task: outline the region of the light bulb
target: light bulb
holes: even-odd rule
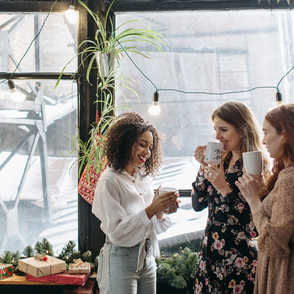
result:
[[[152,115],[157,115],[159,114],[161,110],[159,106],[159,102],[157,101],[156,103],[155,100],[152,104],[152,105],[149,109],[149,113]]]
[[[26,97],[26,96],[18,91],[15,88],[11,90],[11,100],[15,102],[24,102]]]
[[[20,92],[16,90],[14,83],[11,79],[10,81],[9,79],[8,84],[11,91],[11,100],[15,102],[24,102],[26,98],[26,95],[25,95]]]
[[[74,5],[70,5],[68,10],[66,12],[66,16],[68,21],[73,24],[74,23],[76,23],[77,19],[77,14],[75,10],[75,6]]]
[[[281,105],[282,103],[282,95],[279,91],[279,89],[276,94],[276,97],[277,105]]]
[[[159,106],[159,96],[158,92],[155,92],[153,96],[153,101],[152,105],[149,109],[149,113],[152,115],[157,115],[159,114],[161,110]]]

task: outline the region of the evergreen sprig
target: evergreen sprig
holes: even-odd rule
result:
[[[157,280],[166,282],[170,286],[180,289],[187,287],[187,283],[193,276],[195,272],[197,266],[197,262],[198,256],[196,252],[192,252],[192,250],[187,247],[183,251],[181,256],[177,253],[170,257],[165,259],[159,258],[156,259],[157,267]]]
[[[82,258],[80,259],[84,262],[88,262],[91,263],[92,261],[92,254],[90,250],[87,251],[82,254]]]
[[[26,247],[23,252],[24,256],[28,258],[31,257],[33,257],[35,255],[33,247],[29,245],[29,246]]]
[[[57,258],[60,259],[65,260],[65,258],[67,258],[71,256],[75,251],[75,247],[76,245],[74,241],[70,240],[67,244],[68,245],[64,246],[61,252],[58,256]]]
[[[15,252],[5,251],[4,255],[0,257],[0,262],[3,263],[17,265],[18,263],[18,261],[20,257],[20,252],[18,251]]]
[[[43,240],[35,243],[34,248],[30,245],[24,248],[22,255],[22,258],[27,258],[31,257],[49,255],[65,261],[67,264],[72,263],[74,259],[80,259],[84,262],[88,262],[93,265],[95,261],[90,250],[86,251],[82,255],[80,251],[76,251],[75,248],[76,245],[74,241],[69,241],[67,245],[64,246],[60,254],[56,256],[54,255],[51,243],[45,238]],[[5,251],[4,254],[0,255],[0,263],[13,264],[13,272],[18,275],[24,275],[26,274],[18,270],[18,261],[21,255],[20,251],[13,252]],[[97,269],[98,263],[94,267],[94,271]]]
[[[53,256],[53,251],[51,243],[45,238],[43,238],[42,242],[39,241],[35,243],[34,250],[39,254],[45,254],[51,256]]]
[[[15,252],[5,251],[4,255],[2,256],[0,256],[0,263],[8,264],[12,264],[13,266],[13,272],[20,275],[23,273],[18,270],[18,261],[20,258],[20,254],[21,254],[18,250]]]

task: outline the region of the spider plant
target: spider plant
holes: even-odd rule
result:
[[[89,181],[89,168],[91,164],[94,170],[98,173],[105,168],[105,166],[107,163],[103,155],[103,149],[105,140],[106,140],[109,127],[115,117],[115,114],[123,109],[124,110],[128,110],[131,108],[127,105],[113,106],[112,95],[103,93],[105,96],[103,100],[97,100],[96,103],[101,103],[102,107],[100,117],[97,121],[97,125],[92,125],[89,134],[89,139],[85,142],[80,139],[79,129],[76,136],[68,137],[71,143],[71,151],[67,155],[74,153],[79,153],[79,157],[72,165],[79,163],[79,168],[78,173],[79,177],[82,173],[84,168],[86,167],[87,173],[87,178]]]
[[[90,71],[97,66],[99,78],[101,79],[103,88],[107,88],[109,85],[106,78],[109,75],[115,75],[120,64],[120,59],[124,54],[131,53],[139,54],[149,59],[149,54],[147,53],[141,48],[137,46],[138,42],[142,42],[156,47],[161,53],[162,51],[161,47],[165,44],[163,40],[163,36],[158,32],[152,30],[147,26],[145,28],[139,28],[129,27],[129,24],[133,24],[144,25],[144,23],[138,20],[131,20],[126,22],[115,28],[114,27],[110,14],[111,8],[115,0],[113,0],[108,9],[104,20],[99,19],[99,11],[95,13],[84,3],[80,0],[77,0],[88,12],[94,20],[97,27],[95,35],[95,40],[85,40],[80,43],[77,49],[79,53],[68,62],[63,69],[55,87],[58,85],[62,75],[68,64],[78,56],[82,57],[80,66],[85,66],[86,59],[88,62],[86,76],[87,80],[90,84]],[[106,58],[107,55],[109,72],[105,74],[103,71],[103,64],[102,60]],[[97,55],[104,55],[104,58],[97,58]],[[107,24],[110,24],[110,32],[107,28]],[[86,48],[81,51],[79,50],[86,46]],[[124,29],[127,25],[128,27]]]
[[[77,135],[70,138],[72,151],[70,153],[79,151],[79,177],[84,166],[89,170],[89,166],[93,165],[98,174],[103,169],[106,163],[102,156],[103,141],[107,138],[108,127],[117,111],[123,109],[128,109],[127,103],[122,106],[114,106],[112,92],[119,89],[118,84],[130,90],[138,97],[137,93],[133,90],[131,86],[133,79],[117,73],[120,66],[120,58],[129,53],[139,54],[149,59],[149,54],[137,45],[140,43],[154,46],[162,53],[161,46],[165,45],[162,35],[146,26],[146,28],[138,28],[130,27],[130,24],[137,24],[142,27],[142,22],[138,20],[129,20],[115,29],[110,14],[111,8],[115,1],[113,0],[106,12],[104,19],[99,18],[99,10],[96,14],[85,4],[80,0],[77,0],[87,11],[94,21],[97,28],[95,34],[94,40],[85,40],[80,43],[77,49],[77,54],[71,59],[67,63],[63,68],[61,73],[55,85],[57,87],[66,68],[76,57],[80,57],[80,66],[86,67],[86,79],[91,86],[90,78],[92,69],[98,69],[97,74],[97,85],[96,94],[97,98],[96,102],[101,104],[102,108],[99,120],[96,125],[91,125],[89,138],[85,143],[80,139],[79,130]],[[106,66],[108,70],[107,74],[103,73],[103,65],[101,61],[103,58],[98,59],[97,55],[105,55],[111,61]]]

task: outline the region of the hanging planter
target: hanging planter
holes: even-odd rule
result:
[[[77,0],[88,12],[96,23],[97,28],[94,40],[85,40],[79,45],[78,49],[85,45],[88,46],[78,54],[81,55],[81,63],[84,64],[85,60],[88,59],[88,64],[86,76],[89,83],[90,72],[95,60],[98,68],[98,76],[102,79],[102,88],[109,88],[109,86],[113,81],[112,77],[116,77],[116,70],[120,64],[120,58],[126,53],[138,54],[147,58],[150,56],[137,44],[151,45],[156,48],[162,53],[161,46],[164,45],[163,36],[159,33],[150,29],[140,21],[138,20],[131,20],[121,24],[118,28],[114,28],[111,16],[110,15],[111,8],[115,0],[112,1],[107,10],[104,21],[99,18],[99,12],[95,13],[88,8],[86,4],[81,1],[83,0]],[[138,28],[132,27],[132,24],[137,24]],[[111,28],[107,30],[107,22]]]
[[[111,72],[112,75],[113,71],[114,73],[116,61],[115,63],[115,57],[114,53],[109,53],[97,52],[96,54],[95,52],[95,57],[98,69],[98,73],[100,77],[108,77]]]
[[[79,175],[81,174],[83,165],[89,166],[92,162],[92,158],[93,150],[95,150],[96,161],[97,165],[105,163],[102,160],[102,150],[95,148],[98,130],[103,137],[107,136],[108,127],[112,120],[113,116],[117,110],[128,109],[127,105],[120,105],[116,108],[113,104],[113,92],[118,84],[126,88],[131,91],[138,97],[137,93],[129,85],[133,79],[117,73],[120,66],[120,60],[126,53],[138,54],[149,59],[149,54],[142,48],[138,45],[148,45],[156,48],[162,53],[161,46],[165,45],[163,36],[159,33],[150,29],[139,20],[132,20],[125,22],[115,29],[111,15],[111,8],[116,0],[112,0],[106,11],[99,11],[96,13],[89,9],[84,0],[76,0],[89,14],[93,19],[96,25],[95,38],[83,40],[79,45],[77,49],[78,54],[71,58],[63,68],[59,77],[55,85],[57,87],[67,66],[78,57],[80,58],[80,63],[79,67],[85,68],[85,77],[89,84],[92,85],[90,80],[92,69],[97,73],[95,84],[97,81],[97,92],[96,90],[97,102],[101,105],[102,109],[98,125],[91,125],[91,135],[87,142],[82,141],[79,136],[70,138],[72,146],[78,146],[78,150],[74,147],[70,153],[75,152],[79,152],[79,160],[80,164]],[[99,12],[106,16],[102,20],[99,16]],[[137,24],[137,27],[132,26]]]
[[[91,85],[90,78],[90,73],[92,69],[98,67],[98,73],[97,75],[102,81],[99,88],[113,88],[114,76],[117,80],[126,78],[123,76],[116,77],[116,70],[120,65],[120,58],[127,53],[138,54],[147,58],[149,58],[149,54],[142,49],[139,44],[151,45],[156,48],[162,53],[161,46],[165,45],[163,36],[159,33],[150,29],[139,20],[131,20],[121,24],[118,28],[114,28],[111,16],[110,17],[111,8],[115,0],[113,0],[107,9],[105,19],[101,20],[99,17],[99,11],[95,13],[81,0],[77,0],[78,3],[86,9],[95,22],[97,28],[94,40],[85,40],[80,43],[77,49],[80,52],[68,62],[63,69],[56,83],[55,88],[56,88],[68,64],[74,61],[76,56],[80,56],[81,62],[81,66],[86,66],[86,79]],[[138,24],[137,28],[133,27],[133,25]],[[109,23],[110,29],[106,28]]]

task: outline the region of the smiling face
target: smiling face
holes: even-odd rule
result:
[[[284,135],[280,134],[277,134],[277,132],[275,128],[265,119],[263,123],[263,128],[264,136],[262,142],[266,147],[269,153],[271,158],[277,158],[283,155],[284,149],[283,145],[285,142]]]
[[[239,153],[242,138],[241,134],[239,134],[234,126],[226,122],[219,117],[217,115],[214,119],[215,138],[224,144],[224,151],[230,151],[234,153]]]
[[[135,167],[143,167],[146,161],[151,155],[151,150],[153,143],[153,136],[151,132],[150,131],[146,131],[140,135],[137,142],[134,143],[132,147],[132,159],[129,163],[125,168],[125,169],[130,175],[134,175],[133,174]]]

